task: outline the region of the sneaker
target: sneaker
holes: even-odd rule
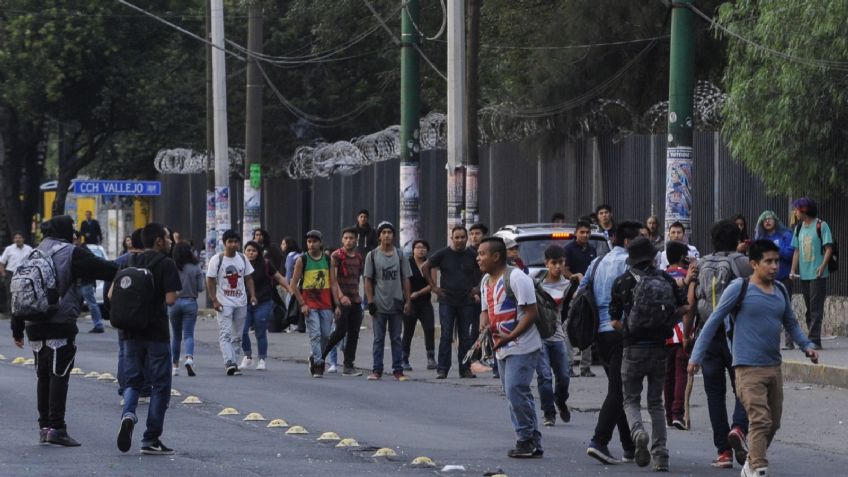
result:
[[[315,360],[313,356],[311,354],[308,358],[309,373],[314,377],[316,373],[315,368],[316,368],[315,364]]]
[[[555,420],[556,414],[554,413],[545,413],[543,419],[543,425],[546,427],[553,427],[555,424]]]
[[[179,367],[172,367],[172,376],[179,376]]]
[[[436,379],[446,379],[447,377],[447,371],[439,370],[436,375]]]
[[[404,371],[412,371],[413,369],[411,365],[408,360],[409,359],[404,359],[402,362],[402,367]]]
[[[382,372],[376,371],[372,371],[367,378],[367,380],[380,380],[382,376]]]
[[[225,366],[227,376],[232,376],[236,374],[237,368],[235,364],[231,362],[228,362]]]
[[[153,455],[174,455],[174,450],[167,447],[158,439],[153,443],[148,445],[142,446],[141,451],[142,454]]]
[[[728,450],[718,454],[716,459],[712,461],[711,466],[717,468],[733,468],[733,455],[732,451]]]
[[[196,376],[196,374],[193,367],[194,363],[193,362],[193,358],[189,357],[188,356],[185,360],[184,365],[186,369],[188,376],[192,377]]]
[[[315,365],[313,369],[312,377],[315,378],[323,378],[324,372],[324,365],[322,364],[320,365]]]
[[[66,429],[54,429],[52,428],[48,430],[45,441],[49,444],[58,446],[73,447],[77,447],[81,444],[69,436]]]
[[[645,467],[649,465],[651,461],[651,455],[648,448],[649,444],[649,436],[644,430],[640,429],[633,432],[633,439],[635,447],[635,462],[640,467]]]
[[[619,460],[612,456],[607,446],[605,445],[600,445],[592,441],[591,440],[586,452],[589,456],[594,458],[604,464],[609,465],[613,465],[621,463]]]
[[[427,370],[434,370],[437,368],[437,364],[434,358],[430,356],[428,359]]]
[[[621,463],[631,463],[635,462],[635,449],[631,449],[629,450],[624,450],[623,453],[622,457],[620,460]]]
[[[683,418],[676,418],[672,420],[671,425],[673,427],[680,430],[688,430],[688,428],[685,423],[684,424]]]
[[[766,467],[759,468],[754,470],[750,469],[748,462],[746,461],[742,469],[741,474],[740,472],[741,477],[768,477],[768,468]]]
[[[589,369],[582,369],[580,373],[580,377],[596,377],[596,375]]]
[[[405,375],[402,371],[395,371],[393,374],[394,379],[398,381],[408,381],[409,377]]]
[[[326,372],[329,373],[334,373],[332,374],[338,373],[338,366],[335,364],[330,364],[330,366],[328,367]]]
[[[253,365],[253,361],[252,357],[245,356],[242,360],[240,365],[238,367],[242,369],[247,368]]]
[[[141,396],[143,397],[139,397],[137,403],[140,404],[150,404],[151,400],[150,396]]]
[[[49,431],[49,428],[41,428],[39,431],[39,444],[42,445],[46,445],[48,444],[47,440],[47,436]]]
[[[664,456],[658,456],[654,458],[654,471],[659,472],[668,472],[669,470],[668,461],[668,457]]]
[[[467,379],[476,378],[477,376],[469,370],[464,370],[466,371],[460,371],[460,378],[465,379]]]
[[[132,435],[135,423],[135,419],[131,415],[127,415],[122,418],[119,431],[117,438],[117,446],[120,451],[126,453],[131,447],[132,439]]]
[[[342,373],[342,376],[355,377],[362,376],[362,372],[352,366],[345,366]]]
[[[262,371],[266,370],[266,360],[261,358],[260,358],[256,366],[256,370]]]
[[[737,463],[744,465],[747,459],[748,453],[748,449],[745,432],[737,426],[732,428],[728,435],[728,440],[729,444],[733,450]]]
[[[536,457],[536,453],[537,449],[536,445],[531,441],[518,441],[515,448],[508,451],[507,455],[511,458],[531,458]]]
[[[494,372],[493,370],[492,377],[494,379],[500,379],[500,376],[498,372]]]
[[[89,333],[100,334],[105,332],[103,331],[105,331],[103,327],[94,327],[89,332]]]
[[[571,418],[570,411],[566,403],[557,403],[556,406],[559,412],[560,417],[563,423],[569,423]]]
[[[791,342],[787,342],[782,348],[782,350],[794,350],[795,348],[795,347],[794,343],[790,341]]]
[[[569,369],[569,377],[572,378],[578,378],[580,375],[573,369]]]

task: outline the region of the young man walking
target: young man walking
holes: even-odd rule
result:
[[[800,276],[802,293],[806,307],[806,322],[809,332],[809,337],[818,349],[822,349],[821,340],[821,332],[826,294],[826,282],[830,274],[829,263],[833,253],[833,243],[830,226],[819,218],[816,202],[806,198],[800,198],[793,203],[795,216],[798,221],[791,245],[795,248],[792,264],[792,275]]]
[[[491,237],[483,240],[478,249],[477,261],[481,270],[485,275],[481,282],[482,309],[480,317],[480,328],[488,330],[492,334],[501,382],[509,404],[510,415],[517,440],[515,448],[510,450],[507,455],[513,458],[524,458],[541,457],[544,453],[538,428],[534,401],[530,385],[538,362],[541,357],[542,340],[534,323],[537,316],[536,299],[532,280],[520,270],[507,266],[506,251],[503,240],[497,237]]]
[[[151,222],[142,229],[142,240],[146,250],[133,259],[133,266],[148,269],[153,277],[153,300],[148,309],[151,313],[146,327],[139,330],[120,330],[124,353],[123,364],[127,386],[124,390],[124,403],[120,428],[117,440],[117,447],[122,452],[127,452],[131,446],[133,429],[137,421],[136,410],[140,393],[148,378],[152,386],[146,424],[146,430],[143,436],[141,453],[153,455],[170,455],[175,452],[163,444],[160,439],[163,432],[164,417],[170,400],[172,379],[169,325],[167,306],[173,305],[181,288],[181,281],[176,264],[169,256],[172,243],[168,229],[160,224]]]
[[[257,304],[252,276],[254,269],[245,256],[239,252],[241,238],[235,230],[228,230],[223,233],[224,252],[217,254],[210,259],[207,269],[207,284],[206,288],[216,312],[219,335],[219,345],[223,357],[226,374],[230,376],[242,374],[237,365],[238,356],[241,352],[241,342],[247,311],[248,300],[253,306]]]
[[[411,313],[410,282],[411,271],[409,262],[393,244],[395,229],[391,223],[383,221],[379,224],[377,230],[380,246],[368,253],[365,259],[365,290],[368,302],[368,308],[372,318],[374,338],[372,347],[373,361],[372,373],[368,376],[367,380],[378,380],[382,378],[386,329],[388,328],[391,350],[393,377],[399,381],[407,381],[408,377],[403,372],[403,354],[401,333],[402,329],[402,315]]]
[[[22,232],[16,232],[13,237],[13,243],[5,248],[0,259],[0,276],[4,280],[4,284],[6,293],[6,308],[7,314],[11,315],[10,308],[10,287],[11,279],[20,264],[33,250],[29,245],[25,244]]]
[[[622,331],[624,345],[621,375],[623,386],[624,410],[631,429],[631,436],[635,446],[635,460],[638,466],[645,467],[653,460],[655,471],[668,471],[668,450],[666,446],[666,424],[664,418],[663,397],[666,363],[665,340],[671,336],[676,318],[687,310],[685,293],[677,285],[671,276],[653,268],[656,250],[648,238],[638,237],[630,242],[627,248],[630,269],[616,279],[612,289],[609,311],[612,328]],[[647,403],[652,425],[650,451],[648,447],[649,437],[642,421],[640,400],[645,377],[648,383]]]
[[[478,316],[475,316],[475,304],[480,302],[479,292],[477,288],[480,279],[475,253],[467,247],[467,231],[463,226],[456,226],[451,232],[451,245],[440,250],[433,254],[422,267],[422,273],[428,281],[432,291],[438,296],[441,333],[437,366],[437,379],[443,379],[447,377],[450,368],[454,329],[456,329],[459,342],[457,357],[460,378],[475,378],[468,365],[461,364],[463,359],[478,337]],[[441,275],[437,286],[437,271]]]
[[[737,391],[750,420],[748,439],[748,456],[741,473],[743,477],[754,476],[763,477],[768,475],[767,450],[780,426],[783,407],[783,381],[781,371],[780,338],[783,329],[789,330],[792,338],[814,364],[819,359],[814,344],[802,332],[794,314],[787,290],[776,279],[779,267],[779,248],[770,240],[756,240],[749,248],[749,256],[753,272],[750,279],[736,279],[725,290],[718,305],[709,318],[701,333],[706,339],[696,343],[689,364],[689,374],[695,374],[703,361],[712,335],[721,336],[720,328],[731,323],[732,335],[731,347],[736,376]]]
[[[343,376],[362,376],[361,372],[356,369],[355,361],[360,329],[363,319],[359,289],[360,278],[364,265],[364,259],[356,248],[357,233],[355,228],[351,227],[342,230],[342,247],[331,255],[331,276],[334,286],[332,291],[336,298],[337,304],[334,311],[335,317],[335,328],[323,349],[321,359],[325,360],[330,351],[341,341],[345,340],[343,351],[344,355]]]
[[[72,245],[74,237],[74,225],[71,216],[61,215],[40,224],[44,238],[37,249],[49,256],[56,271],[58,299],[56,312],[45,320],[26,316],[12,316],[11,325],[14,343],[19,348],[23,348],[25,331],[32,348],[36,364],[39,443],[63,446],[79,446],[80,444],[68,435],[65,418],[70,373],[76,353],[75,338],[78,333],[76,322],[79,315],[81,298],[75,283],[80,278],[111,280],[117,271],[117,266],[97,257],[85,247]]]
[[[688,381],[686,372],[691,346],[691,334],[694,311],[696,304],[697,264],[689,263],[687,257],[688,250],[686,244],[676,241],[667,242],[665,247],[670,263],[666,271],[675,281],[677,286],[686,294],[689,308],[683,318],[675,323],[674,333],[666,342],[666,349],[667,353],[664,394],[664,400],[667,426],[682,430],[688,430],[689,424],[686,420],[685,409],[686,390]]]
[[[313,378],[324,377],[325,365],[323,350],[331,335],[335,309],[333,293],[335,286],[329,257],[324,253],[322,232],[315,230],[310,230],[306,236],[307,251],[299,257],[295,263],[295,269],[291,283],[302,283],[299,287],[293,287],[295,298],[300,305],[302,314],[306,317],[306,324],[311,346],[311,353],[309,359],[309,369]]]
[[[565,259],[563,271],[565,278],[570,279],[574,278],[579,282],[584,276],[593,260],[597,257],[597,252],[596,248],[590,245],[591,229],[591,223],[584,221],[578,221],[575,227],[575,239],[567,244],[564,249],[564,257]],[[591,347],[580,351],[580,377],[595,377],[595,374],[591,371],[592,357],[592,352]],[[571,361],[574,362],[578,350],[572,349]],[[570,377],[578,377],[577,373],[570,370]]]

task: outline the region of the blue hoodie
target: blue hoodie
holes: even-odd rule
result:
[[[755,240],[771,240],[779,249],[779,269],[776,279],[782,281],[788,278],[791,270],[792,261],[795,249],[792,245],[793,234],[791,230],[784,226],[774,212],[770,211],[765,211],[760,216],[756,225]],[[762,225],[763,221],[769,217],[773,218],[776,223],[775,229],[769,234],[764,229]]]

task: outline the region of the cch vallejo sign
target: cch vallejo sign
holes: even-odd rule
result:
[[[161,195],[161,182],[157,181],[133,181],[111,180],[75,180],[73,183],[73,193],[81,195],[108,195],[131,196],[157,196]]]

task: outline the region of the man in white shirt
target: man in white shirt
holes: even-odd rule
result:
[[[690,262],[697,262],[700,257],[699,251],[686,240],[685,233],[685,227],[681,222],[676,221],[669,226],[668,235],[668,241],[678,241],[687,244],[689,250],[688,255]],[[667,254],[664,250],[661,254],[658,254],[655,260],[655,265],[658,270],[666,270],[669,265]]]
[[[24,237],[22,233],[16,232],[13,238],[13,244],[7,246],[0,257],[0,275],[3,279],[6,290],[6,310],[10,310],[10,292],[9,288],[11,281],[11,277],[16,271],[24,259],[32,252],[32,248],[24,243]]]

